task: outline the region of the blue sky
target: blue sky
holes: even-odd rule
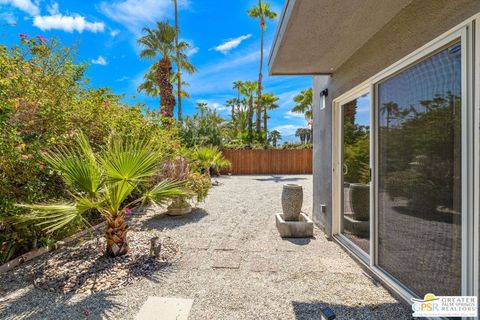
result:
[[[158,109],[159,100],[137,93],[136,88],[142,80],[143,75],[152,62],[140,59],[138,55],[140,49],[135,42],[141,34],[142,27],[167,19],[173,23],[173,0],[167,0],[60,1],[40,0],[0,0],[0,42],[4,44],[13,44],[19,41],[18,33],[25,33],[31,36],[41,35],[47,38],[56,37],[65,45],[78,43],[80,60],[92,63],[87,74],[91,81],[91,85],[108,87],[118,94],[125,94],[125,101],[145,103],[150,109]],[[233,80],[256,80],[258,76],[259,58],[259,31],[258,22],[248,17],[246,11],[258,1],[254,0],[180,0],[179,19],[182,39],[186,40],[192,44],[192,49],[189,53],[191,60],[199,71],[186,79],[190,84],[187,90],[192,96],[184,102],[184,113],[194,114],[196,101],[204,101],[227,117],[228,113],[224,105],[226,100],[235,96],[235,92],[230,88]],[[293,104],[292,98],[301,90],[311,86],[311,77],[269,77],[267,67],[268,56],[278,20],[268,22],[265,38],[265,50],[264,91],[276,93],[280,98],[280,108],[272,112],[269,124],[270,128],[279,130],[285,135],[293,134],[296,128],[307,126],[303,116],[289,112]],[[283,4],[281,0],[271,1],[273,9],[280,15]]]

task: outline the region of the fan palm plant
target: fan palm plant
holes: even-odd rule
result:
[[[157,22],[156,28],[152,29],[147,27],[143,28],[144,35],[136,41],[143,47],[139,57],[145,58],[154,59],[160,56],[161,58],[156,64],[155,80],[160,91],[160,99],[161,111],[164,116],[172,117],[175,104],[175,98],[173,95],[173,87],[171,82],[172,72],[172,60],[176,52],[175,40],[176,36],[176,30],[167,21],[163,22]]]
[[[217,174],[221,171],[219,170],[229,167],[231,164],[229,160],[225,159],[221,151],[217,147],[211,146],[207,147],[203,146],[204,147],[199,147],[194,150],[192,155],[192,159],[194,163],[202,172],[211,177],[211,173]]]
[[[151,188],[147,189],[145,185],[158,171],[161,161],[162,153],[157,146],[148,140],[135,140],[124,138],[114,138],[102,152],[94,153],[86,137],[81,133],[77,133],[75,138],[79,146],[71,148],[60,147],[41,154],[46,162],[55,170],[59,172],[69,187],[72,198],[71,202],[48,204],[21,204],[20,206],[31,210],[31,214],[24,215],[23,220],[32,222],[43,228],[46,232],[51,233],[69,227],[73,224],[89,227],[86,216],[89,212],[98,211],[106,223],[105,235],[106,241],[106,254],[113,257],[122,255],[128,252],[127,230],[128,226],[125,222],[125,215],[130,213],[131,207],[148,203],[159,204],[164,204],[178,196],[188,193],[182,182],[166,180],[161,181]],[[131,200],[133,191],[140,195]]]

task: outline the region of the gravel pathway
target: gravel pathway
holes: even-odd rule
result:
[[[151,209],[135,214],[130,230],[161,230],[163,235],[173,237],[179,244],[179,258],[175,263],[152,276],[118,290],[98,292],[88,295],[76,294],[64,295],[44,291],[33,287],[28,264],[0,277],[0,319],[133,319],[148,296],[190,298],[195,300],[188,319],[319,319],[319,309],[329,305],[337,314],[337,319],[412,319],[409,307],[401,303],[389,294],[383,287],[371,278],[334,242],[327,241],[323,233],[316,228],[314,239],[282,240],[275,229],[274,213],[281,210],[280,196],[283,183],[301,183],[304,187],[304,200],[303,211],[310,213],[312,204],[312,177],[308,175],[298,176],[245,176],[225,177],[219,178],[220,185],[213,188],[207,200],[193,214],[183,217],[169,217],[162,214],[160,209]]]

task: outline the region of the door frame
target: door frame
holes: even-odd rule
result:
[[[371,88],[368,82],[356,87],[340,98],[334,100],[332,116],[333,116],[333,148],[332,152],[333,162],[332,197],[332,212],[334,213],[332,217],[332,235],[345,245],[367,264],[370,265],[372,250],[372,220],[373,216],[372,197],[372,193],[373,178],[370,187],[370,255],[365,252],[348,238],[342,234],[342,216],[344,187],[343,174],[343,137],[344,133],[343,126],[343,105],[366,94],[370,94],[370,108],[371,110],[372,102]],[[372,111],[370,110],[370,131],[369,135],[370,149],[370,168],[372,168],[373,143],[372,142]]]
[[[407,301],[417,296],[392,276],[378,266],[378,200],[377,196],[378,176],[378,126],[377,85],[382,81],[417,63],[456,40],[460,39],[462,50],[462,151],[462,208],[461,279],[462,295],[479,295],[479,272],[480,264],[479,259],[480,237],[479,196],[480,180],[479,176],[480,168],[479,159],[480,91],[479,87],[480,81],[480,27],[479,14],[463,22],[375,75],[361,84],[333,100],[332,110],[332,237],[347,250],[359,257],[361,262],[398,294]],[[342,120],[342,105],[362,95],[369,92],[371,97],[370,146],[370,166],[372,170],[370,204],[370,255],[367,255],[341,233],[341,218],[343,186],[343,170],[341,166],[343,147],[343,125],[339,125]],[[476,108],[474,113],[474,104]]]

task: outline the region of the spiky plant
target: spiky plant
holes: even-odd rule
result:
[[[95,153],[92,149],[85,135],[81,133],[76,133],[75,138],[78,145],[71,148],[60,147],[41,154],[46,162],[61,175],[70,189],[72,201],[49,204],[20,204],[19,206],[30,209],[31,213],[23,217],[23,221],[30,221],[43,228],[46,232],[50,233],[69,227],[73,224],[82,225],[86,227],[90,226],[86,218],[87,212],[98,211],[106,222],[105,236],[106,240],[106,254],[113,257],[122,255],[128,252],[128,245],[127,236],[128,226],[125,222],[125,215],[131,212],[131,207],[148,203],[163,204],[174,198],[187,192],[182,182],[166,180],[161,181],[149,189],[143,187],[157,172],[161,163],[161,150],[147,139],[137,140],[115,137],[103,151]],[[140,195],[133,199],[129,199],[134,191]]]
[[[192,154],[192,159],[195,165],[204,173],[210,177],[212,173],[218,173],[222,169],[229,167],[231,164],[229,160],[225,159],[221,151],[216,147],[212,146],[197,147]]]

